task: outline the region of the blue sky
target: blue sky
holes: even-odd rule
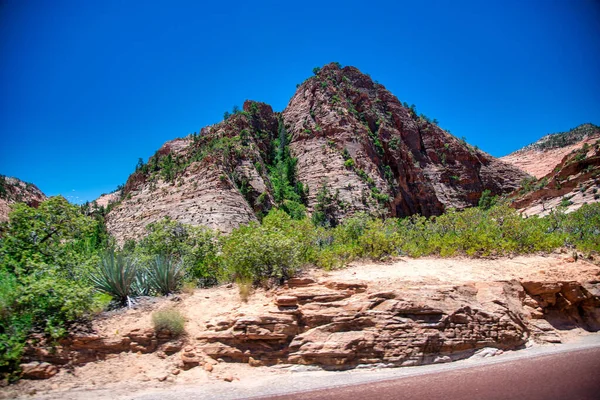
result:
[[[0,173],[35,183],[48,195],[62,194],[76,202],[91,200],[125,182],[140,157],[147,159],[167,140],[186,135],[221,120],[224,112],[248,99],[263,101],[282,111],[299,83],[312,74],[312,68],[333,61],[357,67],[390,89],[400,100],[416,104],[417,110],[439,120],[441,126],[498,157],[534,141],[546,133],[564,131],[585,122],[600,123],[600,2],[594,0],[416,1],[330,1],[308,2],[263,1],[225,2],[185,1],[44,1],[0,0]]]

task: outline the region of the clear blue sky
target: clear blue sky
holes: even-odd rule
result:
[[[186,135],[221,120],[224,112],[250,98],[268,103],[278,111],[284,109],[299,83],[312,74],[312,68],[333,61],[357,67],[390,89],[402,101],[417,104],[417,110],[439,120],[441,126],[498,157],[538,139],[546,133],[566,130],[585,122],[600,123],[600,2],[594,0],[418,1],[245,1],[241,2],[167,1],[0,0],[0,173],[33,182],[48,195],[62,194],[76,202],[91,200],[125,182],[140,156],[146,159],[167,140]]]

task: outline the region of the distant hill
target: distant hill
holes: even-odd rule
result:
[[[523,169],[537,178],[522,181],[522,187],[511,196],[513,206],[527,215],[537,214],[545,215],[560,205],[564,205],[569,212],[578,209],[581,205],[600,201],[600,127],[588,123],[579,126],[568,132],[547,135],[538,141],[501,159]]]
[[[0,175],[0,222],[7,221],[10,210],[10,204],[18,202],[23,202],[31,206],[37,207],[42,201],[46,200],[46,195],[39,190],[36,186],[30,183],[24,182],[16,178]]]
[[[544,136],[539,140],[508,155],[500,158],[500,159],[513,165],[538,178],[542,178],[553,170],[562,160],[566,156],[586,143],[591,144],[600,138],[600,127],[590,123],[585,123],[567,132],[555,133]]]

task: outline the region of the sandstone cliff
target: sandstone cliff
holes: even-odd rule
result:
[[[568,154],[583,147],[586,143],[590,145],[600,138],[600,127],[589,123],[585,123],[567,132],[556,133],[547,135],[535,142],[506,156],[501,157],[500,159],[521,169],[538,179],[542,178],[554,170]]]
[[[244,223],[258,219],[275,204],[272,170],[278,147],[288,147],[295,160],[295,175],[289,179],[304,190],[302,198],[309,213],[313,212],[319,198],[328,198],[334,223],[360,210],[379,215],[404,216],[415,214],[437,215],[449,207],[462,208],[475,205],[486,188],[496,195],[512,192],[527,175],[518,169],[486,154],[445,132],[426,117],[417,115],[414,109],[403,104],[387,90],[353,67],[341,68],[333,62],[301,84],[283,113],[276,113],[266,104],[250,101],[222,122],[202,129],[200,133],[168,142],[145,164],[139,165],[125,185],[121,201],[107,216],[107,227],[120,243],[143,236],[145,226],[164,217],[195,225],[203,225],[226,232]]]
[[[377,83],[354,67],[341,68],[334,63],[326,66],[302,84],[283,113],[284,122],[293,136],[291,148],[298,161],[298,177],[310,187],[309,206],[313,206],[319,187],[326,183],[332,192],[338,193],[342,206],[340,212],[341,217],[358,210],[371,211],[381,208],[393,216],[405,216],[418,213],[425,216],[441,214],[448,207],[461,208],[476,205],[483,190],[488,189],[495,194],[508,193],[518,187],[518,182],[527,176],[523,172],[484,153],[449,134],[423,116],[418,116],[414,109],[404,105],[383,86]]]
[[[278,365],[293,369],[296,364],[318,366],[325,369],[344,369],[368,365],[376,367],[407,366],[451,361],[471,356],[482,351],[488,356],[536,343],[558,343],[584,331],[597,332],[600,328],[600,268],[592,263],[559,255],[490,260],[447,259],[404,259],[392,264],[355,265],[342,270],[327,272],[312,270],[274,290],[256,290],[247,302],[241,302],[236,288],[222,286],[140,304],[133,309],[110,312],[95,320],[87,332],[79,331],[62,340],[51,350],[40,341],[28,347],[23,367],[26,378],[52,377],[61,368],[92,363],[92,371],[102,371],[104,363],[94,361],[112,359],[118,354],[131,354],[129,362],[144,353],[155,354],[146,362],[160,369],[159,380],[169,376],[180,378],[188,369],[216,374],[234,370],[231,363],[243,363],[247,366]],[[151,310],[175,307],[187,316],[186,337],[174,338],[167,332],[152,330]],[[147,366],[135,369],[128,379],[143,379]],[[99,379],[100,373],[92,373],[94,379]],[[108,380],[120,379],[111,375]]]
[[[47,198],[34,184],[24,182],[16,178],[0,175],[0,222],[8,221],[10,209],[10,205],[17,202],[23,202],[31,206],[36,207]]]
[[[511,196],[514,207],[520,210],[526,215],[546,215],[552,210],[561,205],[565,207],[567,211],[573,211],[587,203],[600,202],[600,127],[590,124],[584,124],[568,132],[548,135],[536,142],[501,159],[529,172],[537,178],[523,181],[521,188]]]

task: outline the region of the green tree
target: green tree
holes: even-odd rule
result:
[[[338,193],[332,195],[325,181],[323,183],[317,194],[316,200],[317,202],[314,207],[312,218],[313,223],[317,226],[328,227],[335,227],[338,223],[337,213],[339,210],[339,198]]]
[[[492,196],[491,191],[487,189],[483,191],[478,203],[478,206],[484,210],[487,210],[496,205],[498,197],[496,196]]]
[[[59,195],[42,202],[38,208],[30,207],[23,203],[14,204],[10,216],[10,220],[2,236],[0,243],[0,262],[8,271],[17,275],[29,274],[51,268],[64,277],[71,279],[80,279],[85,277],[85,271],[97,262],[97,251],[104,243],[98,231],[98,224],[94,219],[84,215],[77,206],[71,204],[64,198]]]
[[[269,177],[273,190],[273,194],[276,205],[282,208],[292,216],[298,219],[303,218],[305,208],[303,203],[306,203],[307,197],[306,189],[302,183],[298,181],[296,177],[297,159],[291,156],[288,144],[289,140],[286,130],[282,121],[280,121],[278,138],[275,142],[275,153],[273,165],[269,167]]]

